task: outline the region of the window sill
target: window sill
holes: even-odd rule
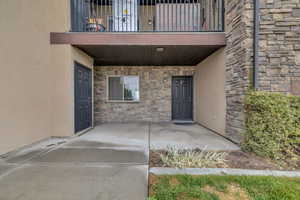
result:
[[[140,103],[140,101],[119,101],[107,100],[106,103]]]

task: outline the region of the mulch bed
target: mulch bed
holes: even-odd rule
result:
[[[269,159],[264,158],[257,156],[252,153],[248,153],[241,151],[230,151],[229,153],[228,151],[228,155],[226,158],[226,168],[246,169],[265,170],[300,170],[300,167],[293,167],[285,166],[283,167],[276,164]],[[149,162],[150,167],[172,167],[170,166],[164,166],[164,165],[160,157],[160,153],[166,154],[166,151],[150,151],[150,164]],[[218,167],[220,166],[216,166],[216,168]]]

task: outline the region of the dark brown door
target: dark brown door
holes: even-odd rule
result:
[[[75,63],[75,117],[75,133],[76,133],[91,127],[92,125],[92,75],[91,70],[78,63]]]
[[[172,120],[193,120],[193,77],[191,76],[177,76],[172,78]]]

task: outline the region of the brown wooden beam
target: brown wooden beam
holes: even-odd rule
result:
[[[153,45],[157,46],[162,45],[180,45],[213,46],[222,46],[226,45],[225,34],[226,33],[220,32],[192,33],[63,33],[52,32],[50,35],[50,44],[60,44],[83,45],[138,45]]]

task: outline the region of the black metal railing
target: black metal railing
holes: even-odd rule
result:
[[[224,4],[223,0],[71,0],[71,5],[72,31],[75,32],[220,32],[224,30],[224,15],[223,11]]]

